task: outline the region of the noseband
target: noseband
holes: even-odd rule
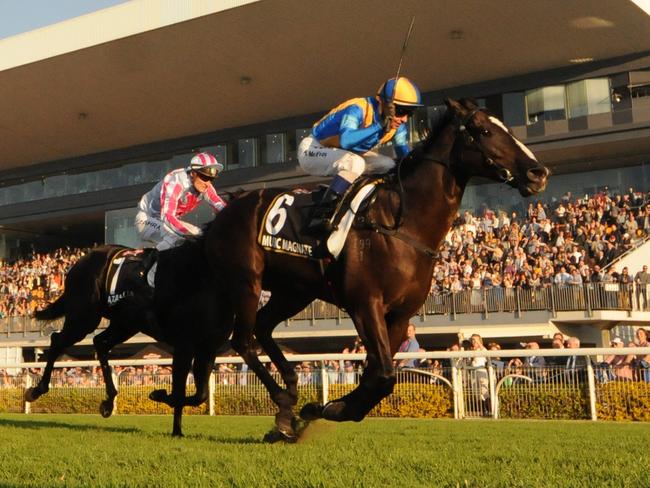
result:
[[[466,116],[461,119],[457,129],[458,133],[461,135],[466,146],[479,152],[482,156],[485,164],[490,167],[495,169],[497,175],[502,183],[508,183],[514,179],[514,177],[510,170],[498,164],[489,156],[488,152],[485,148],[470,132],[468,128],[474,117],[479,112],[484,112],[484,109],[477,107],[469,112]]]

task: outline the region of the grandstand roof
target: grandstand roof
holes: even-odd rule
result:
[[[536,0],[511,0],[500,2],[441,0],[365,0],[349,1],[286,0],[282,2],[241,0],[160,2],[156,0],[136,0],[0,41],[0,172],[35,164],[325,110],[345,98],[373,92],[381,80],[394,75],[410,17],[417,16],[402,70],[428,91],[563,67],[579,61],[608,59],[650,49],[650,16],[630,0],[543,2]]]

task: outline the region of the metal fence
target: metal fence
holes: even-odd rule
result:
[[[588,359],[605,354],[650,354],[650,348],[601,349],[438,352],[418,353],[398,353],[397,358],[419,358],[423,367],[398,370],[396,390],[370,413],[375,416],[477,418],[604,419],[650,420],[650,369],[637,364],[613,367]],[[25,368],[42,367],[42,363],[11,365],[19,374],[0,376],[0,412],[59,412],[94,413],[105,396],[103,382],[97,368],[91,371],[83,369],[93,364],[88,362],[58,363],[61,368],[53,377],[49,393],[32,404],[23,402],[24,391],[39,377]],[[297,362],[299,405],[309,401],[325,402],[342,396],[358,384],[363,368],[364,356],[356,354],[295,355],[289,359]],[[216,367],[210,379],[209,401],[203,407],[188,409],[188,413],[203,414],[272,415],[276,409],[258,378],[250,372]],[[147,399],[152,390],[162,388],[171,391],[171,377],[167,360],[139,360],[135,367],[117,368],[114,378],[120,392],[117,399],[117,413],[169,413],[169,408]],[[544,356],[547,364],[541,366],[528,366],[525,357]],[[218,358],[218,363],[240,363],[241,358]],[[187,383],[187,395],[195,391],[191,374]],[[482,366],[472,366],[473,358],[483,358]],[[115,361],[124,366],[128,361]]]
[[[496,287],[475,289],[467,289],[454,293],[430,294],[420,310],[419,315],[447,315],[454,317],[459,314],[480,313],[486,315],[499,312],[507,312],[519,315],[523,312],[546,310],[554,314],[564,311],[585,311],[587,317],[592,316],[594,311],[607,310],[615,310],[628,312],[650,310],[648,303],[648,291],[646,285],[609,283],[589,283],[582,285],[557,285],[526,288],[521,287],[509,288]],[[0,335],[9,337],[18,334],[26,335],[36,333],[45,335],[61,327],[62,321],[44,323],[29,317],[8,317],[0,320]],[[336,320],[340,321],[349,317],[345,312],[334,305],[317,300],[289,320],[307,320],[315,323],[319,320]],[[104,327],[108,324],[103,321],[100,327]]]

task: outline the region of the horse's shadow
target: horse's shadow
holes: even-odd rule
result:
[[[247,437],[235,438],[220,436],[200,434],[196,434],[192,435],[187,435],[183,438],[190,439],[200,441],[204,441],[213,442],[221,444],[240,445],[257,445],[266,444],[262,438],[254,437],[251,436]]]
[[[63,422],[58,422],[47,420],[35,420],[37,419],[23,420],[0,419],[0,427],[12,427],[24,429],[62,428],[77,431],[102,431],[120,433],[135,433],[142,432],[140,429],[132,427],[121,427],[90,425],[82,425]]]
[[[23,429],[36,430],[50,428],[57,428],[68,429],[74,431],[102,431],[114,433],[144,433],[141,429],[133,427],[102,426],[94,424],[82,425],[70,423],[47,420],[30,419],[25,420],[0,419],[0,427],[11,427]],[[185,436],[184,439],[188,439],[213,442],[221,444],[242,445],[266,444],[261,438],[251,437],[234,438],[221,436],[199,434]],[[164,437],[171,438],[167,433]]]

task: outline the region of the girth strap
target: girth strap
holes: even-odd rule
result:
[[[399,239],[427,255],[432,259],[436,258],[438,253],[433,249],[425,245],[406,234],[395,229],[390,229],[371,221],[366,222],[370,229],[378,233]]]

